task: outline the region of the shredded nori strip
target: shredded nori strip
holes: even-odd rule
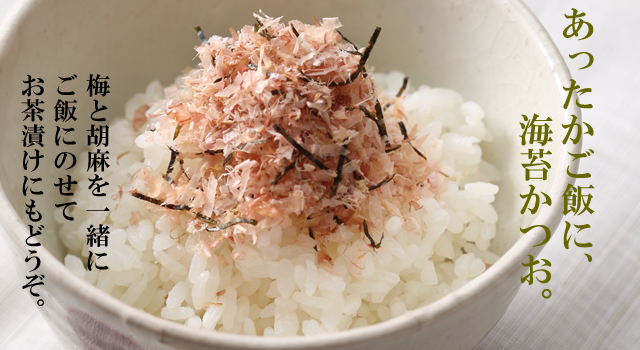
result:
[[[246,146],[248,144],[262,144],[266,142],[266,139],[259,139],[259,140],[243,143],[238,146],[236,150],[232,151],[223,161],[222,166],[226,165],[231,159],[235,153],[236,151],[243,150]]]
[[[343,220],[341,220],[338,216],[334,215],[334,217],[333,217],[337,224],[340,225],[344,224]]]
[[[162,205],[162,201],[158,199],[151,197],[145,195],[136,191],[135,191],[130,194],[134,197],[157,205]]]
[[[351,41],[343,35],[340,31],[336,30],[337,33],[341,36],[342,40],[352,45],[357,51],[358,49],[358,47]]]
[[[255,24],[254,25],[254,31],[268,40],[270,40],[276,37],[277,36],[271,35],[273,34],[268,33],[268,29],[266,27],[264,30],[260,31],[260,29],[263,25],[261,21],[260,23],[260,20],[256,18],[257,23]]]
[[[409,78],[408,76],[405,76],[403,80],[403,83],[401,87],[396,95],[397,98],[401,96],[403,94],[407,87]],[[384,111],[385,110],[391,106],[393,104],[389,103],[386,103],[384,107]]]
[[[210,217],[206,216],[203,214],[198,212],[198,213],[195,214],[196,218],[206,223],[214,225],[218,225],[219,223],[217,220],[213,219]]]
[[[380,240],[377,244],[376,244],[374,240],[370,234],[368,228],[368,226],[365,219],[363,222],[365,236],[368,238],[373,249],[377,249],[380,248],[382,241],[384,237],[384,233],[382,233]]]
[[[178,123],[174,132],[173,139],[174,140],[178,137],[181,129],[182,125],[181,123]]]
[[[377,121],[376,117],[368,110],[364,106],[360,105],[359,107],[361,111],[365,114],[366,117],[372,120],[376,123],[376,125],[378,124]],[[380,133],[381,133],[380,129],[379,132]]]
[[[242,223],[245,223],[253,225],[257,225],[257,221],[253,219],[248,219],[239,217],[232,220],[221,225],[217,225],[211,226],[206,229],[209,232],[215,232],[223,230],[235,225]]]
[[[410,141],[408,141],[409,144],[418,155],[424,159],[427,160],[427,157],[423,154],[417,149],[412,145]]]
[[[405,76],[403,80],[403,83],[400,89],[396,95],[396,97],[400,97],[403,94],[407,87],[409,78],[407,77],[409,76]]]
[[[181,169],[182,170],[184,175],[186,176],[188,180],[192,180],[191,179],[186,172],[184,168],[184,163],[183,159],[180,159],[179,162]],[[178,180],[177,178],[176,181]]]
[[[376,102],[375,107],[377,121],[379,128],[384,136],[386,136],[385,143],[386,147],[390,147],[390,142],[388,136],[388,134],[386,129],[386,125],[384,122],[382,108],[379,101],[376,98]]]
[[[341,175],[343,166],[345,161],[348,144],[346,141],[341,150],[340,155],[338,162],[337,169],[337,174],[332,185],[330,193],[330,198],[334,196],[336,194],[338,186],[342,178]]]
[[[364,55],[358,51],[358,47],[351,41],[343,35],[340,31],[336,30],[337,33],[341,36],[342,40],[352,45],[356,51],[347,51],[348,53],[361,56]]]
[[[304,81],[305,82],[309,82],[313,81],[317,83],[322,84],[322,83],[317,81],[312,77],[303,72],[300,68],[298,70],[301,75],[300,80]]]
[[[309,226],[308,230],[309,236],[313,239],[315,240],[315,237],[312,229]],[[318,249],[317,243],[314,247],[314,249],[317,253]]]
[[[136,191],[131,192],[131,194],[134,197],[166,208],[169,209],[181,211],[186,210],[190,210],[191,208],[190,207],[186,205],[166,204],[162,204],[163,202],[162,200],[148,196]]]
[[[295,36],[298,37],[299,37],[299,34],[295,27],[292,23],[289,23]]]
[[[131,194],[134,197],[160,206],[169,209],[179,211],[188,211],[192,209],[192,208],[186,205],[180,204],[161,204],[164,202],[162,200],[148,196],[136,191],[131,192]],[[218,225],[218,221],[211,218],[201,213],[197,212],[195,214],[196,218],[206,223],[214,225]],[[254,225],[258,223],[254,220],[250,220],[246,222]],[[233,219],[232,222],[226,223],[230,225],[220,229],[223,229],[240,222],[233,223]],[[246,218],[242,220],[247,220]],[[221,227],[225,225],[219,226]]]
[[[272,185],[276,185],[279,180],[283,178],[288,171],[296,167],[299,160],[301,156],[301,154],[299,154],[293,162],[287,166],[283,166],[283,168],[280,174],[273,180]]]
[[[402,121],[401,121],[399,122],[398,123],[399,127],[404,139],[407,140],[409,139],[406,127]]]
[[[367,46],[366,47],[362,57],[360,60],[359,67],[363,68],[374,46],[381,31],[381,27],[376,27],[373,34],[372,35]]]
[[[392,152],[398,149],[403,145],[401,144],[400,144],[396,146],[391,148],[385,149],[385,152],[388,153]]]
[[[355,180],[361,180],[363,179],[361,175],[355,170],[353,172],[353,176]],[[347,163],[351,161],[348,157],[345,157],[345,159],[347,162]]]
[[[402,134],[404,138],[418,155],[424,159],[427,160],[427,157],[423,154],[417,149],[413,146],[409,140],[409,139],[406,128],[403,122],[401,120],[398,124],[400,128]]]
[[[358,67],[349,77],[346,81],[338,83],[334,82],[330,83],[329,86],[337,86],[349,84],[355,80],[361,72],[364,73],[366,61],[367,61],[380,33],[381,29],[380,27],[376,27],[363,54],[362,55],[359,62]],[[343,38],[342,34],[340,34]]]
[[[186,205],[167,204],[166,204],[161,206],[168,208],[169,209],[181,211],[186,210],[186,211],[191,210],[191,207],[190,207]]]
[[[163,178],[165,178],[165,181],[168,176],[168,175],[172,173],[174,169],[174,165],[176,160],[176,158],[179,153],[178,151],[170,147],[169,148],[169,149],[171,152],[170,160],[168,166],[167,171]],[[166,181],[170,181],[170,178],[169,180]]]
[[[203,31],[200,26],[196,26],[194,29],[196,30],[198,36],[202,42],[203,43],[207,43],[208,41]]]
[[[224,150],[220,149],[222,150],[205,150],[204,153],[206,154],[213,155],[220,154],[224,152]]]
[[[223,161],[222,165],[225,166],[231,159],[235,153],[237,151],[232,151]]]
[[[385,141],[386,147],[390,147],[390,142],[389,144],[388,136],[385,123],[384,122],[382,112],[379,101],[376,101],[375,109],[376,111],[376,117],[365,107],[361,105],[359,106],[360,110],[364,113],[366,117],[374,121],[377,125],[380,137]]]
[[[368,188],[369,191],[371,191],[380,187],[391,181],[395,176],[396,175],[394,172],[394,174],[388,177],[384,180],[379,183]]]
[[[309,227],[308,229],[308,233],[311,238],[315,240],[315,238],[313,230]]]
[[[321,169],[325,170],[329,170],[329,168],[312,155],[310,152],[305,149],[299,144],[289,135],[277,124],[273,124],[273,128],[284,137],[290,143],[302,154],[306,157],[313,163]]]
[[[315,240],[315,236],[313,231],[310,226],[309,228],[308,226],[308,233],[310,237],[311,238]],[[318,249],[317,243],[314,247],[314,249],[317,253]],[[310,220],[310,217],[307,217],[307,220]]]

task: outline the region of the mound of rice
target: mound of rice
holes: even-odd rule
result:
[[[499,258],[488,250],[496,231],[497,214],[492,205],[500,175],[494,167],[481,159],[482,153],[479,143],[492,139],[483,123],[484,111],[474,102],[465,102],[459,94],[451,90],[421,86],[393,104],[385,114],[399,110],[417,130],[413,143],[431,162],[440,162],[442,169],[428,177],[429,195],[418,200],[414,209],[400,219],[382,205],[371,216],[385,218],[384,240],[377,250],[358,237],[336,244],[330,267],[319,263],[312,242],[303,242],[296,228],[275,226],[260,231],[253,240],[225,240],[210,246],[202,244],[199,234],[187,234],[188,218],[162,215],[129,194],[132,177],[142,168],[162,175],[169,162],[169,153],[161,138],[146,137],[139,121],[145,107],[184,92],[184,82],[180,76],[174,85],[164,90],[159,82],[150,83],[145,94],[138,94],[125,105],[125,117],[110,125],[112,143],[108,148],[113,160],[103,175],[111,184],[107,197],[94,197],[89,189],[89,180],[78,181],[77,208],[111,207],[111,212],[74,211],[75,222],[58,217],[61,238],[69,251],[64,262],[75,274],[124,302],[160,317],[182,323],[189,327],[240,334],[272,336],[313,335],[359,327],[383,321],[433,302],[477,276]],[[108,253],[97,262],[110,269],[88,271],[86,265],[89,249],[87,242],[87,227],[101,224],[109,226],[109,247],[91,248],[94,253]],[[399,72],[373,75],[382,102],[393,100],[405,77]],[[87,178],[79,170],[73,178]]]

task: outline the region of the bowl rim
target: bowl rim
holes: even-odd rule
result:
[[[463,286],[432,303],[386,321],[354,329],[313,336],[268,337],[231,334],[190,328],[178,323],[160,318],[124,303],[75,275],[46,248],[39,251],[44,275],[53,276],[61,287],[80,297],[97,308],[112,315],[130,325],[161,336],[161,340],[167,337],[193,344],[237,348],[263,349],[321,348],[364,341],[400,334],[418,328],[439,316],[461,308],[475,296],[489,291],[503,277],[521,269],[522,259],[530,254],[535,256],[543,247],[532,247],[546,235],[542,229],[535,229],[522,237],[498,259],[493,266]],[[489,0],[521,18],[522,29],[529,31],[552,69],[551,74],[559,88],[563,87],[562,81],[569,81],[571,76],[563,58],[550,36],[535,16],[521,0]],[[24,0],[16,3],[0,24],[0,61],[6,59],[7,48],[16,38],[18,27],[42,1],[36,0]],[[24,254],[28,253],[22,238],[28,236],[28,230],[6,196],[3,185],[0,183],[0,211],[4,213],[0,219],[0,223],[10,238]],[[554,206],[544,207],[531,225],[546,225],[553,233],[561,221],[561,212]],[[582,141],[577,144],[568,143],[563,145],[558,164],[559,170],[567,167],[576,173],[580,162],[574,161],[566,152],[580,153]],[[562,172],[553,181],[550,187],[550,194],[553,199],[561,196],[567,184],[575,184],[575,179]],[[567,121],[572,114],[577,117],[577,122],[582,122],[580,109],[573,104],[563,112],[562,119]]]

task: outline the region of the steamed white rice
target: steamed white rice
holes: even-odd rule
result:
[[[333,258],[335,275],[317,266],[314,251],[294,244],[295,232],[275,228],[261,232],[255,245],[249,239],[238,248],[226,241],[216,247],[213,253],[196,247],[197,235],[187,236],[182,228],[173,228],[168,216],[155,222],[143,203],[127,194],[126,185],[133,173],[145,165],[155,169],[165,169],[169,160],[166,145],[150,143],[131,128],[134,111],[143,104],[151,105],[165,95],[159,82],[152,82],[144,94],[138,94],[125,105],[125,117],[111,124],[110,166],[102,176],[110,182],[108,195],[102,198],[91,196],[88,180],[78,182],[77,207],[84,210],[74,210],[75,221],[70,222],[59,217],[61,239],[70,251],[64,262],[75,274],[124,302],[160,317],[182,323],[189,327],[240,334],[269,336],[312,335],[354,328],[384,321],[433,302],[470,281],[498,259],[497,255],[488,250],[496,232],[497,214],[492,204],[499,187],[489,183],[499,181],[499,173],[493,166],[481,159],[480,141],[491,141],[491,135],[483,124],[484,112],[478,104],[464,100],[456,91],[421,86],[401,102],[410,123],[418,123],[418,137],[429,135],[423,144],[413,144],[432,160],[439,160],[447,177],[439,183],[431,183],[435,197],[418,200],[422,208],[411,213],[424,227],[422,235],[403,230],[401,219],[396,217],[387,222],[384,240],[380,249],[362,254],[352,245],[342,244],[337,250],[343,253]],[[110,269],[87,271],[87,227],[101,223],[110,227],[109,248],[92,248],[93,252],[106,252],[107,256],[96,261]],[[397,71],[389,74],[375,74],[375,81],[380,90],[393,95],[401,87],[403,75]],[[106,206],[112,211],[87,213],[85,208],[102,208]],[[121,189],[123,183],[125,191],[120,201],[114,201]],[[73,178],[86,178],[86,173],[78,172]]]

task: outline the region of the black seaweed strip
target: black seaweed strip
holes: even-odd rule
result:
[[[408,141],[409,144],[418,155],[424,159],[427,160],[427,157],[423,154],[417,149],[412,145],[410,141]]]
[[[405,140],[408,140],[408,135],[407,130],[403,122],[401,120],[398,124],[400,128],[402,134]]]
[[[312,77],[303,72],[301,69],[298,69],[298,70],[301,75],[300,80],[307,82],[309,82],[313,81],[321,85],[324,85],[324,83],[316,80]]]
[[[231,159],[235,153],[235,152],[239,150],[243,150],[246,146],[248,144],[262,144],[266,142],[266,139],[262,139],[258,140],[245,143],[240,144],[237,148],[237,149],[231,152],[223,161],[222,165],[225,166]]]
[[[160,205],[162,204],[162,201],[158,199],[151,197],[145,195],[136,191],[135,191],[131,193],[132,196],[139,199],[149,202],[153,204]]]
[[[218,225],[219,223],[218,221],[198,212],[195,215],[197,219],[198,219],[206,223],[214,225]]]
[[[360,176],[360,174],[356,173],[358,172],[354,170],[353,172],[353,176],[355,180],[362,180],[362,176]],[[348,162],[352,161],[347,157],[345,157],[346,161]]]
[[[178,151],[170,147],[169,148],[170,152],[171,151],[170,161],[168,165],[167,171],[164,177],[165,177],[165,181],[167,176],[173,172],[174,168],[174,163],[175,165],[176,158],[179,153]]]
[[[181,211],[184,210],[190,210],[191,208],[185,205],[167,204],[162,204],[163,201],[159,199],[147,196],[143,194],[136,191],[131,192],[131,194],[134,197],[166,208],[169,209]]]
[[[167,204],[161,206],[168,208],[169,209],[176,210],[180,211],[187,210],[187,211],[191,209],[189,206],[185,205]]]
[[[203,152],[210,155],[214,155],[219,154],[224,152],[224,150],[206,150]]]
[[[197,32],[197,34],[200,39],[202,42],[203,43],[207,43],[208,40],[207,40],[206,36],[205,36],[203,31],[200,26],[197,26],[194,28]]]
[[[224,79],[231,77],[231,73],[226,74],[225,76],[217,78],[213,83],[214,83],[214,84],[219,82]]]
[[[360,105],[359,108],[365,115],[368,118],[374,121],[376,124],[377,126],[377,120],[373,114],[368,110],[364,106]]]
[[[391,181],[395,176],[396,175],[394,172],[394,174],[386,178],[386,179],[379,183],[375,185],[368,188],[369,191],[371,191],[380,187]]]
[[[338,216],[334,215],[334,219],[338,225],[341,225],[345,223],[338,217]]]
[[[232,151],[223,161],[222,165],[225,166],[231,159],[235,153],[237,151]]]
[[[338,83],[333,82],[328,85],[332,87],[335,86],[339,86],[348,84],[352,82],[357,78],[360,73],[365,71],[364,67],[366,62],[367,61],[380,33],[381,29],[380,27],[376,27],[371,37],[367,46],[366,47],[364,52],[361,57],[357,68],[349,77],[346,81]]]
[[[376,249],[380,248],[382,241],[384,237],[384,233],[382,233],[379,243],[376,244],[374,240],[370,234],[368,230],[368,226],[366,222],[366,220],[364,220],[363,223],[365,236],[368,238],[372,247],[372,248]]]
[[[388,153],[392,152],[398,149],[403,145],[401,144],[400,144],[396,146],[391,148],[385,149],[385,152]]]
[[[400,97],[403,94],[407,87],[409,78],[408,76],[405,76],[403,80],[403,83],[400,89],[396,95],[396,97]]]
[[[390,146],[388,141],[388,137],[386,129],[386,126],[384,125],[384,121],[382,121],[375,116],[368,110],[364,106],[360,105],[359,107],[361,111],[365,114],[365,116],[375,122],[379,132],[380,137],[383,139],[386,137],[385,145],[388,147]],[[376,104],[379,105],[379,103]]]
[[[373,247],[377,249],[380,248],[382,242],[384,238],[384,231],[381,235],[380,241],[375,245]]]
[[[273,128],[279,133],[301,153],[317,166],[324,170],[329,170],[329,168],[312,155],[310,152],[305,149],[299,144],[289,135],[277,124],[274,124]]]
[[[354,44],[356,43],[354,43],[344,36],[340,31],[336,30],[341,37],[343,41],[345,41],[350,44],[356,49],[354,50],[358,50],[358,47]]]
[[[223,230],[235,225],[242,223],[245,223],[253,225],[257,225],[257,221],[253,219],[240,218],[236,218],[232,220],[221,225],[207,227],[209,228],[205,229],[209,232],[215,232]]]
[[[405,140],[407,140],[409,139],[406,127],[402,121],[401,120],[398,124],[400,128],[402,134]],[[424,159],[427,160],[427,157],[423,154],[417,149],[412,145],[410,141],[408,141],[409,144],[418,155]]]
[[[299,37],[299,34],[294,25],[290,22],[289,25],[290,23],[290,27],[291,27],[293,32],[296,37]]]
[[[310,237],[311,238],[315,240],[315,236],[313,231],[310,226],[308,229],[308,233]],[[317,253],[318,249],[317,243],[314,247],[314,249]],[[307,217],[308,221],[310,218],[311,217]]]
[[[181,129],[182,125],[181,123],[178,123],[174,132],[173,139],[174,140],[178,137]]]
[[[386,125],[384,122],[382,108],[379,101],[376,99],[375,109],[376,113],[377,123],[382,136],[386,136],[386,140],[384,137],[382,138],[385,139],[385,143],[386,147],[390,147],[390,142],[388,136],[387,130],[386,129]]]
[[[283,168],[280,174],[276,177],[272,183],[272,185],[276,185],[278,181],[282,179],[282,177],[284,177],[287,172],[297,166],[297,164],[301,156],[301,154],[299,154],[293,162],[287,166],[283,166]]]
[[[334,196],[336,194],[338,186],[342,178],[341,175],[343,166],[345,161],[347,148],[349,143],[345,143],[342,148],[338,162],[337,169],[337,174],[332,185],[330,193],[330,198]]]
[[[275,36],[271,34],[270,34],[265,30],[259,33],[259,35],[260,35],[267,39],[267,40],[271,40],[271,39],[275,38]]]
[[[363,54],[363,55],[360,60],[359,67],[361,69],[363,68],[374,46],[381,31],[381,27],[376,27]]]
[[[264,30],[260,31],[258,30],[263,26],[262,22],[260,22],[256,17],[257,24],[254,24],[254,31],[268,40],[275,38],[275,36],[268,33],[268,28],[264,28]]]
[[[183,159],[180,159],[179,162],[181,169],[182,170],[184,175],[186,176],[188,180],[192,180],[191,179],[186,172],[184,168],[184,163]],[[178,180],[177,178],[176,181]]]
[[[364,106],[360,105],[359,107],[361,111],[365,114],[365,116],[373,121],[375,121],[374,122],[378,128],[379,134],[381,137],[382,138],[383,137],[382,130],[379,125],[378,121],[374,115],[368,110]]]

